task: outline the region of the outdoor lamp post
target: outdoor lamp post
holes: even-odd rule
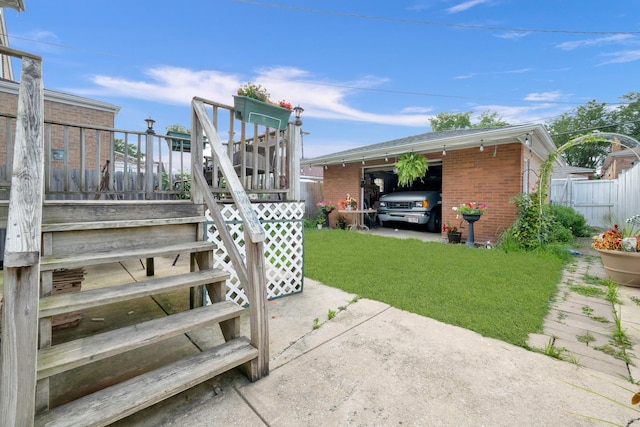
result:
[[[146,133],[149,134],[155,134],[155,132],[153,128],[153,126],[155,122],[150,116],[149,118],[145,119],[146,125],[147,123],[147,128]]]
[[[295,121],[296,126],[297,125],[300,126],[302,125],[301,116],[304,111],[304,109],[299,105],[293,108],[294,111]]]
[[[155,122],[150,116],[149,118],[145,119],[147,126],[145,142],[145,190],[146,199],[150,201],[153,197],[154,187],[153,160],[153,143],[155,131],[154,132],[153,126]]]

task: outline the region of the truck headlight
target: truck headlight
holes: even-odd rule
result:
[[[386,207],[386,202],[384,201],[380,201],[379,204],[380,207]]]
[[[416,201],[415,203],[415,207],[422,208],[428,208],[429,204],[430,203],[426,200],[422,200],[424,201]]]

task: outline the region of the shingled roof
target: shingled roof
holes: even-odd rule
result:
[[[527,125],[518,125],[495,128],[477,128],[431,132],[425,133],[359,147],[313,158],[300,160],[302,165],[326,165],[385,158],[399,155],[406,152],[411,151],[426,153],[441,151],[446,146],[447,151],[474,147],[482,144],[486,147],[519,141],[523,144],[528,134],[532,150],[542,158],[546,158],[549,153],[555,151],[555,145],[544,127],[540,124],[529,124]]]

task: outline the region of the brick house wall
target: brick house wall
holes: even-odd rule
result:
[[[542,162],[537,156],[531,154],[522,144],[516,143],[486,148],[482,153],[476,148],[453,151],[448,151],[443,160],[442,223],[450,222],[459,227],[462,220],[461,214],[456,220],[456,212],[451,209],[467,202],[486,203],[487,211],[474,226],[475,242],[496,241],[500,236],[515,220],[517,216],[515,206],[508,201],[523,191],[523,178],[526,164],[524,159],[529,159],[529,174],[528,189],[530,190],[536,186],[538,171]],[[462,239],[466,239],[469,225],[463,222]]]
[[[68,124],[114,128],[115,120],[119,107],[98,101],[52,91],[44,89],[44,112],[45,122],[56,122]],[[0,134],[0,164],[6,164],[7,148],[7,123],[6,116],[16,116],[19,83],[4,81],[0,81]],[[67,128],[68,132],[68,153],[66,153],[70,170],[80,167],[81,136],[79,128],[71,126]],[[84,136],[85,158],[85,167],[89,169],[95,169],[97,140],[96,131],[86,131]],[[51,143],[50,149],[64,149],[64,130],[63,126],[55,124],[50,127]],[[108,158],[111,136],[110,132],[101,131],[100,160],[102,164]],[[15,119],[10,119],[11,137],[15,139]],[[62,168],[63,161],[51,161],[52,168]]]

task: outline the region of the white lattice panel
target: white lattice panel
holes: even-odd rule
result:
[[[266,232],[266,238],[264,243],[267,295],[269,299],[297,293],[302,291],[303,276],[303,219],[305,206],[303,202],[266,202],[251,204]],[[247,298],[242,288],[226,250],[221,240],[220,235],[207,210],[207,240],[214,243],[216,247],[214,254],[214,267],[227,271],[231,276],[227,283],[227,299],[235,302],[240,305],[248,304]],[[223,217],[241,255],[245,258],[244,233],[239,214],[234,204],[225,204],[221,211]]]

